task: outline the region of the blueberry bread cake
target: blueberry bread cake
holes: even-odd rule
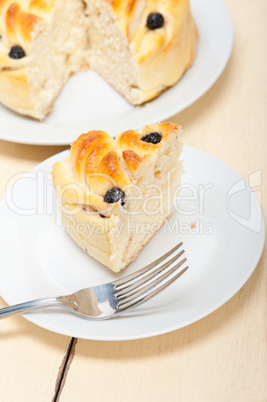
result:
[[[189,0],[61,0],[0,0],[0,102],[17,112],[43,120],[51,110],[55,99],[69,76],[74,73],[89,67],[95,70],[133,105],[139,105],[157,96],[165,89],[175,84],[186,70],[193,63],[197,41],[197,30],[190,11]]]
[[[139,253],[172,212],[173,194],[177,190],[182,172],[182,165],[179,157],[182,147],[180,140],[181,127],[172,123],[161,123],[145,126],[139,131],[129,130],[121,133],[114,139],[104,131],[90,131],[86,134],[82,134],[73,144],[67,159],[54,164],[52,173],[54,185],[63,222],[67,232],[78,245],[89,254],[115,272],[119,272],[135,259]]]

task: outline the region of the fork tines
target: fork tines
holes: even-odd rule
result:
[[[183,243],[181,242],[171,250],[155,261],[137,272],[127,276],[117,281],[113,282],[114,286],[115,296],[118,301],[118,308],[121,310],[128,309],[142,303],[160,292],[171,284],[183,274],[188,268],[188,266],[180,270],[181,266],[188,260],[185,258],[177,262],[184,253],[184,250],[178,251],[181,247]]]

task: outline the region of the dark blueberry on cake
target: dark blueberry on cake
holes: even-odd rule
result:
[[[150,13],[147,19],[147,26],[150,30],[154,30],[160,28],[164,25],[164,18],[161,13]]]
[[[20,59],[24,57],[25,57],[26,53],[25,55],[24,49],[19,46],[12,46],[12,47],[9,53],[9,57],[15,59]]]
[[[124,202],[125,194],[120,188],[116,187],[113,188],[107,191],[104,197],[104,201],[108,203],[115,203],[121,200],[121,205],[122,205],[126,204]]]
[[[160,133],[156,132],[152,132],[152,133],[145,135],[141,140],[148,143],[157,144],[161,141],[162,137]]]

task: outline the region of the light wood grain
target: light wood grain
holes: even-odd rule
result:
[[[266,249],[256,270],[244,287],[226,304],[209,316],[194,324],[172,333],[144,340],[113,343],[80,340],[72,345],[59,397],[59,401],[130,402],[134,401],[147,402],[153,401],[191,402],[267,402],[267,350],[266,341],[267,323],[266,319],[267,307]],[[197,147],[214,155],[230,165],[247,179],[251,173],[261,170],[263,183],[260,187],[263,209],[267,215],[267,111],[267,76],[266,72],[267,54],[266,38],[267,34],[267,0],[262,0],[226,0],[233,19],[235,31],[235,44],[229,64],[220,78],[207,94],[186,110],[170,120],[183,124],[185,143]],[[70,339],[38,328],[21,317],[13,317],[0,323],[0,402],[16,401],[53,401],[60,366],[68,350]],[[4,195],[5,185],[13,174],[31,169],[38,163],[67,147],[43,147],[22,145],[0,141],[0,197]],[[6,305],[0,298],[0,308]]]
[[[60,401],[67,402],[76,399],[82,402],[87,401],[135,401],[230,402],[267,402],[267,358],[266,335],[267,326],[266,317],[267,308],[266,283],[266,248],[260,263],[246,285],[225,305],[209,316],[190,326],[166,335],[139,341],[112,343],[96,342],[79,340],[76,347],[73,361],[68,372],[65,385],[62,391]],[[258,170],[262,171],[263,183],[261,187],[263,209],[267,214],[266,184],[267,162],[266,154],[267,148],[267,77],[266,73],[267,49],[262,40],[267,37],[267,26],[265,19],[267,12],[267,2],[263,0],[252,3],[247,0],[230,1],[226,1],[232,17],[235,29],[235,42],[232,56],[226,69],[218,81],[206,95],[185,111],[172,118],[172,121],[182,123],[184,130],[184,143],[197,147],[214,155],[229,164],[247,179],[250,174]]]
[[[67,350],[70,338],[61,336],[37,327],[19,316],[0,321],[0,359],[1,363],[0,376],[0,401],[6,402],[13,401],[51,401],[54,396],[56,383],[60,367]],[[6,184],[12,175],[20,172],[27,171],[33,167],[42,160],[52,155],[57,152],[57,148],[52,148],[36,147],[21,145],[0,141],[0,198],[4,196]],[[7,305],[0,299],[0,308]]]

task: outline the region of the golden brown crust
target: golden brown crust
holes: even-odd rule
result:
[[[2,0],[0,3],[0,30],[2,37],[0,53],[5,53],[7,57],[11,47],[15,45],[21,46],[25,50],[26,54],[30,51],[30,47],[33,39],[33,33],[36,27],[41,21],[43,19],[44,13],[41,8],[36,7],[37,1],[35,1],[35,6],[30,2],[25,0],[23,1],[17,2],[10,0]],[[8,65],[14,66],[14,67],[18,65],[18,60],[10,59]],[[0,69],[6,67],[5,65],[1,65],[1,58],[0,60]],[[39,1],[41,3],[45,3],[40,0]]]
[[[127,151],[123,151],[122,154],[124,159],[131,171],[135,172],[138,168],[141,162],[142,162],[142,158],[133,151],[131,150],[125,150]]]
[[[120,158],[118,154],[115,150],[113,150],[106,154],[102,159],[102,160],[99,165],[99,169],[104,175],[108,175],[112,180],[112,181],[117,183],[121,186],[127,185],[130,181],[129,177],[127,176],[122,167],[120,162]]]
[[[25,41],[31,41],[31,34],[37,24],[40,20],[39,16],[26,12],[22,11],[20,6],[16,3],[12,3],[7,10],[5,22],[6,22],[6,28],[7,34],[11,37],[16,35],[16,31],[20,32],[20,33]]]
[[[113,145],[112,140],[109,135],[105,132],[101,131],[90,131],[89,133],[83,134],[73,143],[71,152],[70,159],[75,172],[80,175],[85,175],[91,173],[97,172],[99,169],[99,165],[103,157],[110,151],[114,149]]]
[[[146,156],[154,154],[159,149],[160,149],[169,136],[179,131],[180,127],[173,123],[160,123],[144,126],[141,131],[132,130],[128,130],[119,134],[115,141],[108,133],[101,131],[91,131],[82,135],[73,143],[70,155],[70,162],[75,173],[80,177],[97,172],[109,175],[113,179],[121,181],[125,174],[121,167],[120,157],[122,156],[127,164],[131,171],[136,171],[138,167]],[[149,143],[141,140],[143,137],[152,132],[157,132],[161,134],[162,140],[157,144]]]
[[[39,15],[43,15],[49,13],[54,7],[57,1],[58,0],[31,0],[29,4],[29,9],[30,11],[38,14]]]
[[[116,141],[122,151],[129,150],[135,151],[138,155],[143,157],[146,155],[153,155],[162,145],[167,139],[169,135],[171,135],[175,132],[181,127],[173,123],[165,122],[167,123],[161,123],[148,125],[143,127],[140,131],[132,130],[128,130],[119,134],[116,139]],[[162,137],[161,143],[154,144],[142,141],[142,137],[152,132],[158,132]]]
[[[53,167],[53,181],[55,186],[65,187],[71,183],[77,185],[74,190],[77,192],[79,201],[75,200],[74,192],[69,189],[64,193],[65,201],[71,204],[75,203],[82,203],[101,208],[105,208],[105,203],[103,197],[108,189],[117,186],[123,188],[132,182],[136,172],[148,158],[152,158],[156,156],[170,136],[180,134],[181,126],[171,123],[159,123],[145,126],[141,131],[129,130],[119,134],[115,140],[108,134],[102,131],[90,131],[86,134],[82,134],[73,144],[68,159],[62,162],[56,163]],[[142,137],[147,134],[155,131],[159,132],[162,136],[161,142],[157,144],[152,144],[142,141]]]
[[[117,138],[117,140],[120,146],[123,150],[138,150],[140,154],[145,154],[153,152],[158,148],[160,147],[160,143],[158,144],[153,144],[145,142],[141,140],[144,135],[143,128],[142,132],[140,132],[133,130],[129,130],[125,132],[122,132]],[[160,130],[158,124],[156,129]],[[147,130],[151,133],[153,131]],[[147,126],[150,127],[152,126]]]
[[[19,113],[31,116],[38,119],[43,119],[50,111],[52,105],[46,105],[43,110],[39,110],[33,95],[32,85],[29,81],[30,69],[32,68],[31,51],[34,39],[36,29],[40,26],[45,18],[50,18],[50,13],[57,0],[23,0],[19,1],[9,0],[0,0],[0,32],[1,36],[0,45],[0,102]],[[26,56],[19,59],[14,59],[8,56],[13,46],[18,46],[22,48]]]

